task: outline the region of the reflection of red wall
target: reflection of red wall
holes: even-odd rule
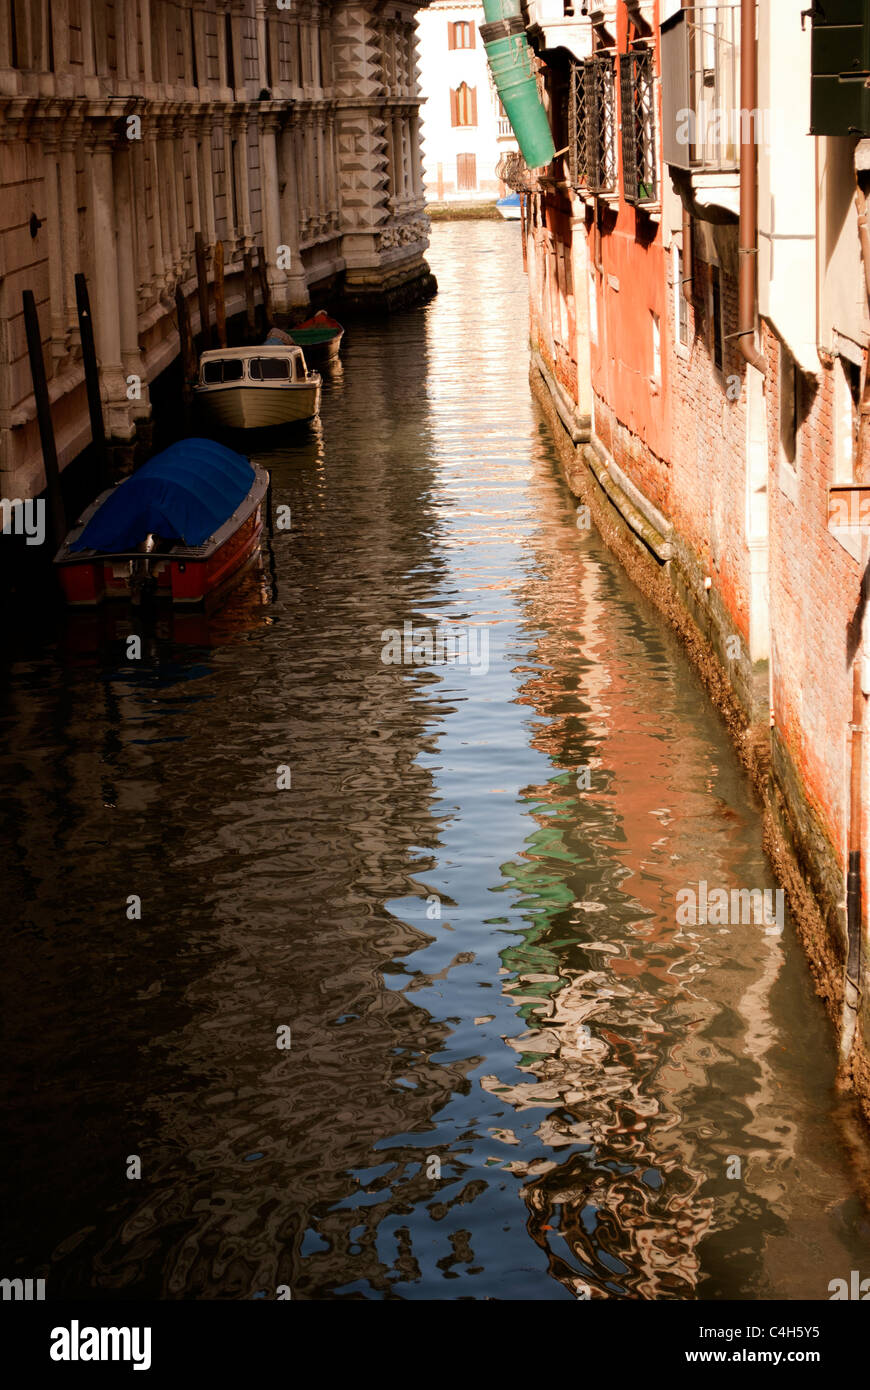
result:
[[[590,270],[595,275],[598,313],[597,342],[590,343],[592,384],[595,395],[595,429],[602,443],[658,506],[667,507],[667,464],[671,451],[671,424],[668,397],[669,385],[664,336],[667,331],[667,280],[660,222],[624,202],[622,191],[622,152],[617,131],[619,203],[601,204],[601,237],[597,238],[591,217],[586,221],[592,254],[600,246],[601,273],[595,270],[591,254]],[[617,16],[617,50],[626,51],[629,42],[626,6],[620,3]],[[653,313],[658,317],[661,346],[660,382],[654,385]],[[660,145],[660,106],[656,107],[656,138]],[[636,437],[634,441],[623,439],[620,424]],[[660,72],[658,45],[656,38],[655,71]],[[659,157],[660,177],[668,177]],[[658,7],[656,3],[655,31],[658,36]]]

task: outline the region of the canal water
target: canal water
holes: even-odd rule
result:
[[[296,1299],[828,1299],[831,1279],[870,1275],[870,1225],[858,1188],[867,1153],[834,1091],[835,1045],[791,927],[677,922],[677,894],[686,888],[772,889],[757,806],[720,723],[676,639],[592,532],[580,529],[528,385],[526,286],[516,225],[484,222],[435,225],[430,258],[441,292],[427,308],[352,327],[317,428],[263,457],[272,471],[272,531],[257,569],[214,616],[76,618],[8,653],[2,700],[6,1065],[4,1276],[46,1277],[48,1296],[273,1299],[280,1288]],[[128,658],[128,634],[143,636],[142,659]]]

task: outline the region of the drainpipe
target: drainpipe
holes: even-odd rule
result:
[[[767,364],[764,355],[755,346],[755,330],[757,295],[757,154],[749,114],[757,109],[757,73],[756,0],[741,0],[740,14],[741,33],[740,114],[741,121],[740,174],[738,331],[737,344],[745,360],[760,372],[766,375]]]
[[[865,291],[870,299],[870,226],[868,222],[868,212],[866,187],[870,171],[870,139],[860,141],[855,153],[856,179],[855,192],[858,228],[865,283]],[[866,479],[865,470],[867,466],[868,434],[870,430],[870,376],[865,363],[859,410],[859,428],[856,465],[856,481],[864,483]]]
[[[841,1056],[844,1061],[848,1058],[854,1038],[861,995],[861,945],[863,922],[861,849],[863,749],[866,714],[866,697],[870,692],[865,673],[869,676],[870,644],[870,596],[867,592],[867,569],[870,562],[870,546],[866,537],[862,541],[862,596],[864,603],[861,626],[861,639],[854,660],[851,735],[849,851],[846,895],[847,917],[847,956],[841,1036]],[[870,231],[866,196],[864,187],[870,163],[870,143],[861,141],[856,152],[856,198],[857,220],[866,291],[870,298]],[[865,482],[868,422],[870,418],[870,385],[865,369],[865,373],[861,395],[855,476],[857,482]]]
[[[691,214],[687,204],[683,199],[682,204],[682,252],[683,274],[681,290],[684,298],[689,304],[693,304],[694,295],[693,272],[693,232]],[[681,9],[689,8],[690,0],[681,0]]]
[[[862,671],[866,658],[865,640],[861,641],[855,656],[853,666],[853,686],[851,740],[849,840],[846,894],[847,920],[847,953],[840,1044],[842,1060],[847,1060],[852,1049],[860,1000],[860,970],[862,911],[862,876],[861,853],[863,746],[865,710]],[[866,539],[861,549],[865,569],[868,559],[868,549]],[[862,640],[866,638],[866,608],[862,624]]]

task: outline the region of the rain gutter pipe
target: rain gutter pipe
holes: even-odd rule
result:
[[[846,903],[847,909],[847,951],[841,1036],[841,1057],[847,1061],[853,1043],[861,997],[861,951],[863,919],[862,904],[862,788],[865,756],[866,702],[868,692],[868,613],[867,568],[870,557],[867,536],[862,536],[861,560],[863,611],[861,625],[861,639],[854,659],[850,770],[850,806]],[[866,292],[870,298],[870,236],[865,188],[870,162],[870,142],[862,139],[855,152],[857,221]],[[862,377],[858,442],[855,475],[856,482],[865,483],[867,475],[867,427],[870,416],[870,381],[865,363]]]
[[[690,209],[685,200],[682,200],[682,261],[683,269],[681,290],[683,297],[689,304],[693,304],[694,294],[693,269],[693,258],[694,252],[692,219]],[[681,8],[686,9],[689,4],[689,0],[682,0]]]
[[[754,124],[750,114],[757,110],[757,71],[756,0],[741,0],[740,117],[741,130],[740,157],[738,329],[737,342],[741,354],[749,364],[765,375],[767,367],[766,357],[755,346],[755,327],[757,296],[758,239],[757,230],[757,153]]]

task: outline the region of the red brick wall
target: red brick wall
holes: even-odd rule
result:
[[[769,329],[763,334],[768,362],[768,411],[770,471],[770,580],[773,712],[775,723],[803,780],[809,799],[821,815],[836,848],[844,847],[848,818],[848,766],[846,734],[851,717],[851,666],[848,633],[859,602],[859,566],[827,529],[827,490],[834,478],[834,385],[832,369],[822,368],[797,440],[797,506],[782,489],[779,480],[779,341]]]
[[[714,584],[725,605],[736,630],[749,639],[748,557],[746,527],[746,406],[744,388],[746,365],[729,335],[737,331],[737,282],[721,265],[719,269],[724,343],[723,370],[715,369],[710,340],[712,327],[708,296],[712,268],[696,255],[693,262],[693,303],[688,305],[688,345],[683,356],[677,349],[672,256],[667,257],[668,296],[667,341],[672,413],[671,485],[666,511]],[[734,401],[727,396],[730,376],[732,394],[740,393]]]

